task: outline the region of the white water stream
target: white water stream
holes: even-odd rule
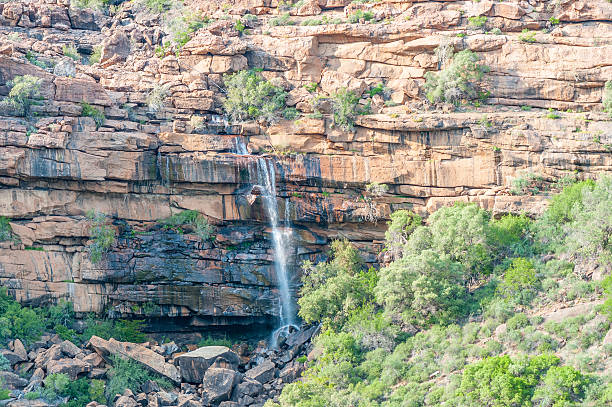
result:
[[[286,199],[283,225],[280,224],[276,191],[276,182],[275,165],[273,161],[263,158],[257,158],[253,157],[257,170],[256,178],[258,183],[253,187],[258,189],[269,220],[273,239],[274,265],[280,293],[279,312],[280,321],[279,326],[272,334],[272,346],[276,348],[279,336],[288,334],[291,329],[298,329],[295,319],[295,309],[291,296],[288,271],[289,257],[292,249],[293,232],[290,223],[288,201]],[[236,138],[236,152],[241,155],[250,155],[241,139]]]

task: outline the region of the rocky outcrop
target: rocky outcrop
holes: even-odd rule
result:
[[[0,242],[0,283],[22,302],[36,305],[67,297],[79,313],[93,311],[119,317],[148,317],[152,329],[165,329],[161,320],[170,317],[178,321],[173,327],[272,323],[278,315],[278,296],[268,220],[256,190],[261,162],[274,162],[279,213],[295,227],[291,258],[294,289],[301,260],[322,258],[331,239],[342,236],[353,240],[372,264],[381,248],[385,219],[392,210],[409,208],[424,214],[456,201],[476,202],[498,214],[512,212],[541,213],[545,197],[558,180],[569,177],[586,178],[612,170],[612,120],[600,110],[603,86],[612,76],[611,4],[605,0],[560,2],[557,6],[539,1],[502,2],[482,1],[409,2],[389,1],[355,4],[345,1],[309,1],[289,11],[295,25],[273,26],[268,21],[281,12],[265,1],[237,1],[224,11],[220,2],[192,2],[215,21],[198,30],[178,52],[154,53],[164,39],[160,18],[146,14],[131,3],[124,3],[114,15],[68,8],[63,0],[0,3],[0,85],[0,95],[7,95],[6,82],[25,73],[41,78],[44,103],[32,107],[33,118],[0,116],[0,215],[9,217],[15,240]],[[491,93],[481,106],[454,111],[433,109],[423,101],[424,75],[443,66],[434,50],[441,46],[454,50],[472,49],[490,69],[483,86]],[[222,115],[222,75],[251,67],[287,90],[287,104],[303,113],[299,119],[265,123],[228,124]],[[370,103],[372,114],[358,117],[354,133],[333,127],[329,96],[343,86],[355,91]],[[86,248],[91,243],[88,210],[103,212],[118,236],[110,252],[93,265]],[[214,227],[212,239],[202,240],[189,225],[179,229],[164,227],[163,219],[183,210],[200,211]],[[81,54],[71,78],[71,69],[40,68],[64,57],[61,46],[73,43]],[[162,85],[169,92],[162,109],[148,108],[146,95]],[[106,120],[101,125],[83,114],[83,101],[104,113]],[[537,179],[537,185],[513,195],[510,191],[514,179]],[[364,187],[373,182],[388,184],[389,190],[382,196],[370,197]],[[372,12],[373,19],[350,25],[346,18],[358,9]],[[83,64],[98,45],[102,47],[100,63]],[[532,43],[519,39],[522,29],[537,31]],[[369,97],[362,92],[383,83],[385,92]],[[232,19],[245,19],[249,31],[241,34]],[[486,16],[484,28],[472,25],[468,17]],[[303,88],[311,82],[318,83],[318,96]],[[314,98],[320,103],[321,115],[312,114]],[[244,144],[250,154],[237,154],[236,144]],[[335,23],[311,25],[313,18]],[[258,16],[257,20],[242,18],[246,13]],[[550,114],[546,109],[570,110]]]

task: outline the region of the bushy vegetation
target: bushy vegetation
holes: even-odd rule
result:
[[[110,4],[110,0],[70,0],[70,6],[74,8],[78,8],[82,9],[87,8],[101,10],[105,8]]]
[[[106,395],[110,401],[117,394],[122,394],[127,388],[136,394],[140,392],[141,386],[150,380],[157,382],[163,390],[172,388],[171,383],[166,379],[160,377],[150,372],[140,364],[130,359],[122,359],[118,357],[113,359],[113,366],[106,374],[110,379],[106,387]]]
[[[170,88],[170,84],[163,84],[165,85],[156,84],[153,88],[148,94],[146,98],[146,102],[148,107],[148,110],[153,113],[156,113],[160,111],[165,107],[167,98],[170,94],[169,90]]]
[[[68,44],[70,45],[65,45],[62,47],[63,55],[68,57],[74,60],[74,61],[78,61],[80,58],[80,54],[79,54],[77,49],[76,48],[73,44]]]
[[[359,97],[352,91],[350,91],[345,88],[341,88],[331,96],[331,98],[333,113],[333,125],[346,131],[350,131],[354,130],[355,120],[359,115],[367,113],[368,112],[359,107]]]
[[[374,14],[370,11],[366,11],[359,9],[349,15],[348,18],[349,23],[357,23],[361,21],[362,20],[366,21],[366,22],[371,20],[374,18]]]
[[[190,227],[199,238],[203,241],[207,241],[214,238],[214,227],[210,225],[206,217],[197,211],[191,210],[185,210],[161,221],[160,222],[165,229],[169,229],[181,234],[184,233],[183,227]]]
[[[103,255],[109,251],[115,242],[116,238],[116,231],[111,225],[107,224],[107,215],[92,210],[88,212],[87,216],[92,225],[90,229],[90,236],[92,243],[87,247],[90,255],[90,261],[95,264],[101,260]]]
[[[93,400],[100,404],[106,404],[107,400],[104,396],[104,391],[105,385],[103,380],[89,380],[85,378],[80,378],[76,380],[71,380],[66,374],[60,373],[55,373],[47,376],[44,380],[44,387],[28,398],[30,399],[41,398],[50,403],[61,403],[65,407],[84,407]]]
[[[612,113],[612,80],[610,80],[605,83],[603,95],[602,99],[602,103],[605,111],[609,113]]]
[[[452,62],[439,73],[427,72],[425,76],[426,81],[425,88],[427,98],[431,103],[448,102],[456,105],[460,104],[462,100],[471,100],[483,97],[478,85],[484,74],[489,69],[485,66],[478,64],[479,57],[470,50],[464,50],[454,55]]]
[[[106,119],[106,118],[103,112],[97,109],[86,102],[82,102],[81,105],[82,111],[80,116],[87,117],[91,117],[94,121],[97,129],[103,125]]]
[[[22,76],[16,76],[13,80],[8,82],[7,84],[10,89],[8,96],[1,102],[4,106],[15,110],[16,113],[28,117],[30,116],[31,106],[36,105],[40,105],[42,98],[40,93],[40,89],[42,84],[42,79],[29,75]]]
[[[612,279],[610,275],[610,232],[612,228],[612,178],[602,177],[598,182],[584,181],[567,185],[562,192],[553,198],[547,211],[536,221],[524,215],[506,215],[498,219],[476,205],[464,204],[441,208],[423,223],[421,218],[406,210],[392,214],[385,245],[393,260],[380,270],[366,269],[358,251],[347,241],[334,242],[328,261],[319,264],[305,263],[302,289],[299,297],[300,315],[308,322],[322,322],[322,333],[315,339],[316,357],[305,373],[303,380],[287,385],[278,400],[282,407],[364,406],[373,407],[436,406],[489,406],[504,407],[527,406],[604,406],[612,401],[612,384],[604,372],[609,351],[601,342],[612,324]],[[603,294],[609,299],[586,314],[556,322],[540,317],[538,310],[560,301],[579,299],[583,302],[598,300]],[[577,264],[594,263],[609,276],[602,282],[592,281],[569,261]]]
[[[224,81],[226,88],[226,97],[223,103],[223,107],[230,120],[234,122],[241,122],[260,119],[270,122],[274,122],[284,110],[287,94],[282,87],[276,86],[262,77],[259,73],[254,70],[244,70],[239,72],[224,75]]]
[[[0,216],[0,242],[10,240],[14,237],[13,236],[12,229],[10,225],[10,219],[4,216]]]
[[[88,63],[89,61],[89,65],[92,65],[96,63],[99,63],[101,59],[102,47],[103,46],[97,46],[95,47],[94,47],[93,51],[89,58]]]

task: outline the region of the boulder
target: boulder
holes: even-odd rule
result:
[[[310,328],[303,330],[297,331],[290,335],[287,339],[286,344],[290,347],[298,347],[309,341],[319,330],[319,326],[317,325]]]
[[[225,368],[236,369],[240,361],[238,355],[225,346],[207,346],[181,355],[175,358],[175,364],[178,364],[183,381],[190,383],[201,383],[204,377],[205,372],[211,365],[217,361],[225,365],[218,365]]]
[[[109,61],[112,57],[117,56],[121,60],[125,60],[129,56],[131,47],[130,46],[130,41],[126,34],[122,32],[115,32],[114,34],[104,40],[102,44],[101,62]]]
[[[126,396],[121,396],[115,401],[114,406],[117,407],[139,407],[139,405],[132,397]]]
[[[64,355],[65,355],[72,358],[76,357],[78,354],[82,353],[82,350],[71,342],[67,340],[66,340],[59,344],[60,349]]]
[[[234,392],[234,400],[246,395],[253,397],[261,393],[263,386],[258,380],[252,379],[248,377],[244,377],[243,381],[238,384]]]
[[[8,371],[0,371],[0,381],[3,387],[10,390],[21,389],[25,388],[28,384],[28,380],[20,377],[16,374]]]
[[[117,356],[130,359],[138,362],[152,371],[168,378],[176,383],[180,383],[180,375],[178,369],[173,365],[166,362],[164,357],[141,345],[127,342],[121,342],[111,339],[107,341],[97,336],[92,336],[87,346],[98,353],[99,355],[110,363],[110,356]]]
[[[265,361],[249,370],[246,373],[246,377],[256,380],[261,383],[266,383],[270,381],[274,378],[276,368],[274,363],[266,359]]]
[[[23,362],[27,360],[27,354],[25,359],[20,355],[15,352],[8,350],[1,350],[0,352],[9,362],[12,365]]]
[[[177,401],[178,399],[178,395],[174,393],[161,391],[163,392],[157,392],[157,397],[159,406],[170,406],[174,405]]]
[[[80,376],[91,371],[92,367],[91,365],[78,359],[72,359],[64,358],[59,360],[51,360],[46,366],[47,374],[51,374],[60,373],[68,375],[72,380],[76,380]]]
[[[21,341],[22,340],[16,339],[13,342],[13,352],[16,354],[25,361],[26,360],[28,360],[28,354],[25,347]]]
[[[234,370],[222,368],[212,368],[207,369],[203,381],[203,391],[202,395],[204,400],[210,404],[215,404],[222,401],[226,401],[230,399],[234,386],[238,379],[238,373]]]

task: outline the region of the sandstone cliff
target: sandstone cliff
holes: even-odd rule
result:
[[[275,0],[191,1],[188,6],[211,18],[182,48],[165,49],[164,17],[127,2],[104,12],[69,7],[69,0],[26,0],[0,3],[0,96],[8,93],[7,83],[17,76],[31,75],[42,79],[43,104],[33,106],[30,120],[4,112],[0,122],[0,215],[10,218],[14,239],[0,243],[0,282],[25,303],[37,304],[64,297],[74,302],[76,312],[104,312],[123,316],[180,317],[193,326],[268,323],[278,315],[278,300],[269,227],[260,199],[251,194],[262,158],[274,162],[279,211],[295,228],[293,264],[323,255],[330,239],[344,236],[356,242],[374,263],[383,235],[384,218],[393,210],[409,207],[422,214],[457,200],[477,202],[497,214],[511,212],[540,213],[547,192],[563,177],[587,178],[612,169],[612,120],[601,108],[605,81],[612,79],[612,4],[608,1],[404,1],[352,2],[343,0],[304,0],[293,7],[279,6]],[[266,123],[229,124],[223,116],[223,74],[257,67],[264,77],[281,85],[289,94],[287,102],[303,114],[297,119]],[[440,47],[457,52],[469,48],[490,68],[482,84],[490,93],[481,106],[437,109],[427,103],[423,91],[425,73],[441,69]],[[367,97],[372,113],[358,117],[354,133],[333,127],[326,97],[343,87],[360,94],[382,83],[386,91]],[[86,250],[92,226],[85,213],[93,209],[109,216],[119,238],[102,261],[92,264]],[[200,211],[215,228],[215,240],[202,241],[188,228],[181,234],[159,222],[182,210]],[[146,96],[161,89],[168,94],[161,109],[150,109]],[[106,119],[101,125],[83,114],[83,102],[103,112]],[[370,196],[364,191],[369,183],[388,184],[389,190],[381,196]],[[271,20],[287,13],[292,25],[271,25]],[[372,18],[346,22],[358,10],[371,13]],[[75,64],[62,48],[72,44],[79,53]],[[313,98],[320,97],[322,115],[313,115]],[[101,44],[99,63],[85,63]],[[524,180],[524,187],[511,194],[516,179]],[[363,221],[373,209],[380,222]],[[246,145],[249,155],[236,153],[239,143]],[[318,83],[316,96],[303,86]],[[485,16],[483,25],[469,18]],[[520,37],[530,30],[528,42]]]

